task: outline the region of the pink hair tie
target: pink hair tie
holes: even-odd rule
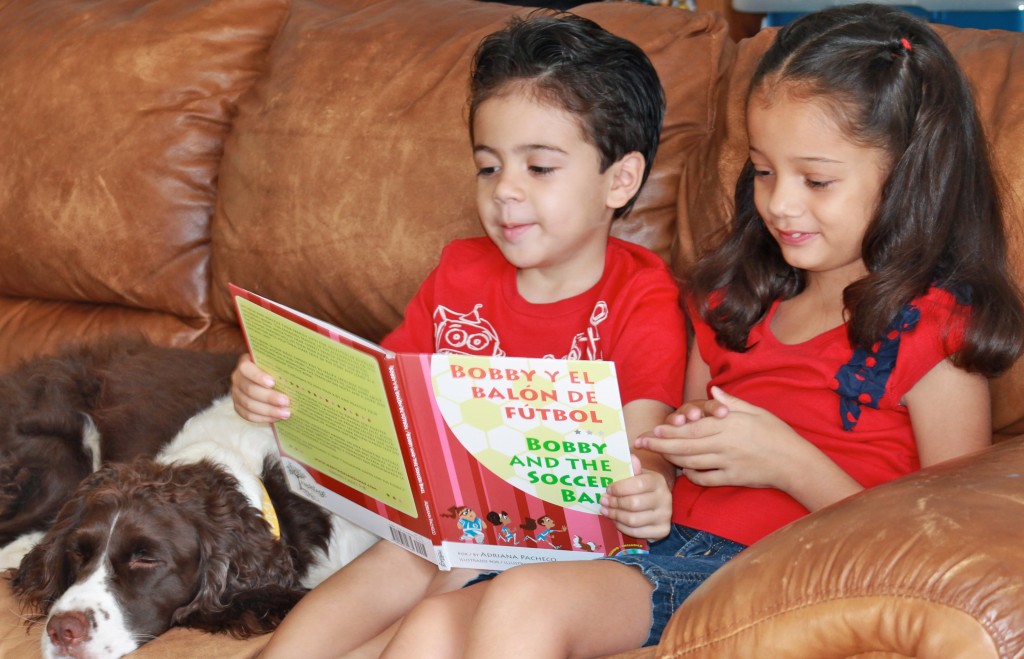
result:
[[[908,38],[903,37],[900,41],[905,50],[909,52],[912,51],[912,45]]]

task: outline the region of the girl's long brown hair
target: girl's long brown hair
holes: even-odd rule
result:
[[[1002,208],[984,134],[967,80],[947,47],[927,24],[898,9],[868,4],[833,8],[805,16],[780,31],[751,80],[751,93],[784,84],[810,99],[825,100],[835,111],[835,119],[853,141],[889,152],[893,163],[875,214],[863,239],[862,256],[869,273],[843,291],[849,338],[854,347],[867,347],[881,338],[902,308],[937,283],[971,304],[964,343],[952,360],[961,368],[993,377],[1007,369],[1024,350],[1024,304],[1009,272]],[[776,299],[789,299],[804,289],[804,272],[788,265],[753,204],[753,168],[748,161],[736,184],[734,220],[716,249],[698,261],[687,279],[699,313],[714,330],[720,344],[734,351],[746,350],[749,333]]]

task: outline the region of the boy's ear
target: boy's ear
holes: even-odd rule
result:
[[[646,163],[644,156],[640,153],[635,151],[627,154],[611,165],[613,172],[612,182],[607,197],[607,207],[617,209],[626,205],[635,195],[640,188]]]

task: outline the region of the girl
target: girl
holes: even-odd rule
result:
[[[424,601],[405,618],[386,656],[595,656],[657,642],[673,610],[715,569],[746,546],[797,518],[866,488],[985,446],[991,439],[987,378],[1004,371],[1024,351],[1024,309],[1008,274],[1000,205],[980,125],[966,80],[945,45],[927,25],[896,9],[859,4],[808,15],[781,31],[752,78],[747,99],[749,160],[736,186],[736,216],[719,247],[700,261],[690,276],[690,309],[697,339],[687,367],[686,405],[636,444],[663,455],[681,471],[674,487],[673,532],[644,556],[513,568],[490,581]]]

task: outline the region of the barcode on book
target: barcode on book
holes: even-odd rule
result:
[[[393,542],[401,545],[407,549],[411,550],[425,558],[428,558],[428,556],[425,545],[409,534],[391,525],[390,529]]]

